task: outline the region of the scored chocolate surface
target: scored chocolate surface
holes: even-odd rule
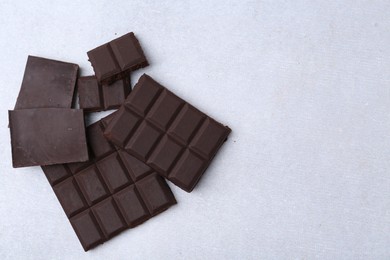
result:
[[[148,63],[141,47],[133,32],[131,32],[120,37],[98,47],[86,53],[88,56],[97,78],[100,83],[110,83],[116,80],[124,77],[130,73],[128,72],[147,66]]]
[[[104,134],[108,140],[149,165],[159,173],[187,192],[191,192],[217,152],[228,136],[231,130],[198,110],[188,103],[178,97],[155,81],[145,73],[139,80],[134,89],[108,125]]]
[[[130,80],[130,74],[128,76],[116,81],[109,85],[103,85],[99,84],[95,76],[91,76],[79,77],[77,83],[79,99],[80,108],[84,109],[85,112],[95,112],[118,108],[124,101],[130,92],[131,91]]]
[[[13,167],[20,167],[40,165],[48,165],[53,164],[84,161],[88,160],[88,153],[85,132],[84,115],[82,110],[78,109],[44,108],[36,109],[25,109],[9,111],[9,121],[10,125],[12,153]]]
[[[118,150],[103,137],[103,129],[112,116],[112,114],[87,128],[87,136],[91,154],[91,158],[89,162],[46,166],[42,168],[79,239],[85,251],[90,249],[106,241],[125,229],[134,227],[165,210],[177,203],[169,187],[163,178],[155,173],[151,168],[122,150]]]
[[[79,66],[76,64],[53,60],[32,56],[28,56],[21,88],[16,102],[15,109],[38,108],[71,108]]]

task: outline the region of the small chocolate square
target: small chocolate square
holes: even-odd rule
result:
[[[170,92],[164,90],[156,101],[153,107],[148,114],[146,118],[147,120],[151,121],[162,130],[167,130],[168,126],[179,111],[184,102]]]
[[[159,171],[165,176],[163,177],[168,177],[168,174],[171,167],[180,153],[183,148],[183,147],[171,139],[166,135],[165,135],[154,150],[152,155],[149,157],[148,162],[153,168],[159,169]]]
[[[180,187],[184,187],[185,189],[189,189],[200,179],[201,173],[204,169],[205,163],[204,159],[192,152],[188,149],[186,149],[179,159],[175,166],[172,170],[170,174],[170,180],[176,184]]]
[[[167,184],[162,177],[156,174],[151,174],[136,183],[136,186],[147,207],[149,211],[152,216],[157,214],[163,211],[173,203],[176,202]]]
[[[167,133],[172,136],[176,139],[184,144],[187,144],[197,129],[199,125],[204,119],[205,115],[201,113],[190,105],[186,104],[184,106],[171,125]]]
[[[92,207],[92,211],[96,218],[103,232],[108,239],[121,231],[126,227],[123,219],[121,215],[118,211],[117,207],[112,197],[107,198],[107,199]]]
[[[104,110],[115,109],[120,107],[120,106],[124,101],[127,97],[131,90],[130,81],[130,76],[129,76],[116,81],[113,83],[109,85],[103,85],[102,88],[102,93],[101,95],[103,100]]]
[[[135,156],[142,159],[142,160],[146,160],[152,149],[157,142],[162,133],[154,127],[146,122],[145,120],[139,127],[132,137],[129,141],[125,148],[134,151],[134,156]]]
[[[95,218],[90,210],[88,209],[70,219],[70,223],[71,223],[85,251],[96,246],[104,241],[104,237],[100,228],[97,223]]]
[[[118,153],[114,153],[97,162],[97,166],[105,182],[112,193],[116,192],[125,186],[132,182],[130,177],[126,173],[124,166],[120,160]]]
[[[101,92],[101,87],[94,76],[87,76],[85,77],[80,77],[77,82],[77,86],[79,95],[79,100],[80,108],[85,110],[86,111],[100,111],[103,105],[102,103]]]
[[[54,190],[64,210],[68,217],[70,217],[85,209],[87,205],[82,195],[74,178],[71,177],[60,183],[55,186]]]
[[[108,196],[109,194],[105,185],[99,174],[98,170],[97,170],[95,164],[82,171],[75,176],[77,182],[81,190],[89,205],[92,205],[100,201]]]
[[[135,185],[132,185],[124,189],[114,195],[114,198],[119,208],[129,227],[133,227],[145,221],[149,218],[149,214],[146,208],[135,187]]]

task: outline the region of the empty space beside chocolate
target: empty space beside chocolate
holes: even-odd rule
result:
[[[79,66],[76,64],[59,61],[33,56],[28,56],[21,88],[16,102],[15,109],[38,108],[71,108]]]
[[[88,160],[88,153],[85,132],[84,115],[82,110],[78,109],[44,108],[26,109],[9,111],[9,122],[11,134],[11,140],[13,167],[20,167],[75,162],[79,162]]]
[[[45,174],[79,239],[83,247],[86,251],[108,240],[122,231],[136,226],[176,204],[175,198],[165,180],[151,168],[139,160],[122,150],[116,148],[105,139],[103,135],[104,128],[113,116],[109,116],[93,124],[87,128],[87,137],[90,150],[90,160],[86,162],[46,166],[42,167]]]
[[[124,77],[131,71],[141,68],[146,67],[148,63],[141,47],[133,32],[131,32],[120,37],[98,47],[86,53],[88,56],[98,81],[103,84],[109,84],[116,80]]]
[[[79,99],[80,108],[87,112],[95,112],[118,108],[124,101],[130,92],[131,91],[130,80],[130,74],[128,76],[118,80],[109,85],[106,84],[104,85],[99,84],[95,76],[89,76],[79,77],[77,84]]]
[[[217,152],[231,131],[229,128],[216,121],[177,96],[145,74],[144,74],[106,128],[105,133],[106,138],[132,155],[147,164],[159,173],[187,192],[191,192]]]

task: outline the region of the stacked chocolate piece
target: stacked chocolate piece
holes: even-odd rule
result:
[[[145,73],[135,85],[134,90],[130,91],[130,72],[145,67],[148,63],[140,45],[133,33],[129,33],[88,52],[88,56],[96,75],[77,78],[79,65],[30,56],[29,55],[21,88],[15,108],[9,112],[13,167],[41,166],[45,174],[79,239],[84,249],[88,250],[109,239],[125,229],[133,228],[177,203],[164,177],[187,192],[192,191],[217,152],[226,139],[231,130],[200,111],[161,85]],[[85,128],[84,113],[101,111],[116,108],[120,109],[101,120]],[[80,110],[74,108],[74,95],[76,84],[78,88]]]

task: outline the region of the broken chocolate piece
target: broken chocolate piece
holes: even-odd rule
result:
[[[130,71],[133,71],[140,68],[146,67],[148,63],[141,47],[133,32],[131,32],[98,47],[86,53],[88,56],[98,81],[103,84],[109,84],[128,75]]]
[[[24,74],[23,80],[17,101],[15,106],[15,110],[19,109],[34,108],[71,108],[79,66],[76,64],[53,60],[32,56],[28,56],[28,58]]]
[[[9,111],[9,118],[11,137],[13,167],[20,167],[75,162],[79,162],[88,160],[88,153],[85,132],[84,115],[82,110],[78,109],[46,108],[40,108],[36,109],[26,109]]]
[[[131,91],[130,80],[130,76],[124,78],[116,81],[110,85],[103,85],[99,84],[95,76],[86,76],[84,77],[80,77],[77,82],[80,108],[87,112],[95,112],[118,108],[124,101],[130,92]]]

